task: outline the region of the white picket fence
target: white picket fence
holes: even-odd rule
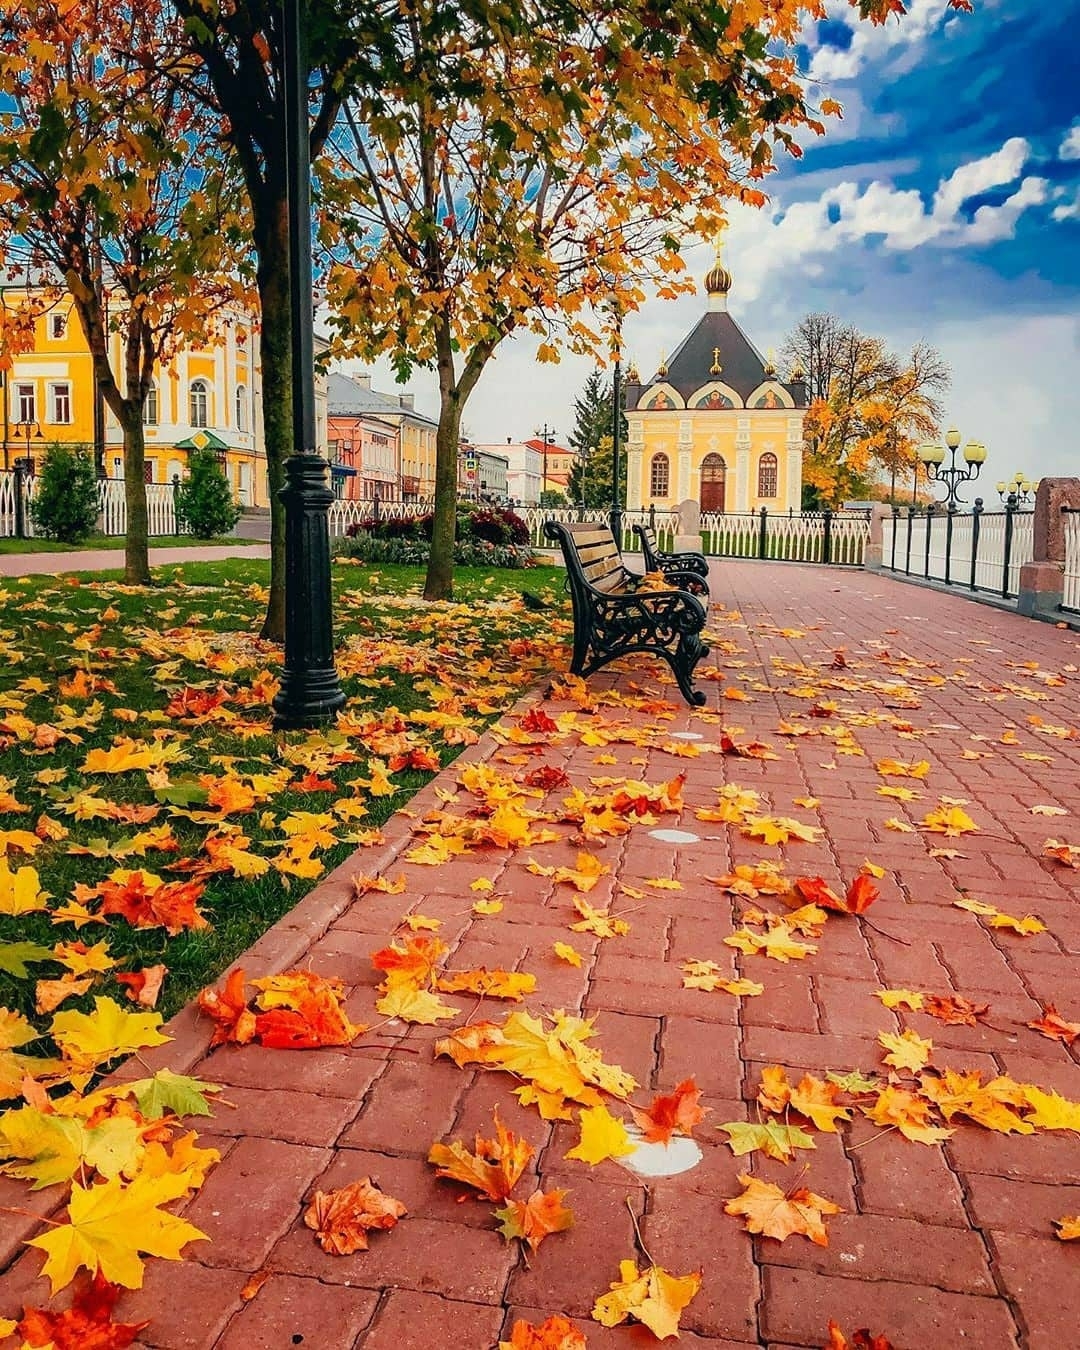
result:
[[[122,479],[105,478],[98,481],[99,511],[98,529],[106,536],[121,537],[126,534],[127,518],[124,484]],[[150,537],[171,536],[182,532],[177,525],[175,509],[175,490],[172,484],[146,484],[148,531]],[[0,470],[0,537],[15,537],[17,533],[16,495],[18,476],[14,471]],[[23,516],[25,537],[32,538],[35,534],[30,506],[36,491],[37,477],[23,476]]]
[[[1080,512],[1070,511],[1063,516],[1065,552],[1062,607],[1072,610],[1080,610]]]
[[[1033,557],[1034,539],[1033,512],[1019,511],[1009,512],[980,512],[977,539],[973,512],[954,513],[950,532],[949,518],[945,513],[886,516],[883,521],[883,567],[893,571],[1010,598],[1018,595],[1020,568]]]

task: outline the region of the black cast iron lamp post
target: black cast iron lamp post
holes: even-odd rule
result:
[[[327,482],[327,463],[317,452],[314,376],[313,304],[308,92],[308,74],[300,0],[282,0],[282,63],[289,234],[289,264],[294,452],[285,463],[286,485],[279,494],[285,508],[285,657],[280,690],[273,702],[275,729],[310,727],[329,721],[345,702],[334,663],[328,510],[334,495]]]
[[[548,449],[549,439],[553,440],[556,433],[555,427],[549,428],[545,422],[542,428],[542,462],[542,483],[539,498],[539,504],[543,505],[543,495],[547,490],[548,468]]]
[[[945,433],[945,443],[950,453],[950,463],[948,467],[942,468],[945,458],[945,447],[932,443],[923,443],[918,450],[918,458],[925,467],[929,481],[941,480],[946,484],[947,495],[945,504],[948,511],[954,512],[959,502],[958,485],[976,479],[987,456],[986,446],[971,440],[963,448],[964,466],[956,464],[956,452],[960,445],[961,434],[954,426]]]
[[[622,542],[621,457],[622,398],[621,389],[621,347],[622,311],[616,299],[612,304],[614,319],[614,352],[612,393],[613,409],[612,432],[612,495],[610,517],[610,528],[617,545],[621,550]]]

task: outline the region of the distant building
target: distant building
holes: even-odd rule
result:
[[[578,459],[576,452],[549,439],[545,444],[542,438],[535,437],[525,442],[526,446],[538,452],[541,458],[541,474],[544,489],[561,493],[568,497],[570,472]]]
[[[340,455],[351,446],[352,462],[340,459],[341,468],[352,467],[359,482],[353,491],[343,486],[342,495],[355,495],[369,499],[378,492],[382,500],[428,500],[434,495],[437,423],[416,411],[412,394],[384,394],[371,388],[370,374],[351,376],[331,373],[327,382],[328,418],[328,439],[333,460],[335,444]],[[393,440],[386,444],[387,426],[393,430]],[[353,476],[339,473],[342,478]]]
[[[747,512],[763,506],[778,511],[801,509],[803,422],[807,401],[804,373],[796,369],[782,382],[771,359],[763,359],[726,309],[732,278],[718,257],[705,279],[709,309],[666,362],[662,360],[655,374],[643,384],[632,366],[625,381],[625,402],[628,431],[627,458],[627,507],[637,509],[653,504],[671,509],[684,499],[697,499],[703,512]]]
[[[538,504],[542,483],[542,457],[540,441],[514,442],[508,438],[505,443],[476,444],[476,451],[505,458],[507,462],[506,495],[510,500],[521,506],[534,506]],[[553,444],[549,442],[549,456]]]

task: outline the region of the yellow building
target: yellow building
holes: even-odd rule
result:
[[[627,423],[627,508],[676,508],[682,500],[697,499],[703,512],[747,512],[764,506],[770,511],[801,510],[803,432],[807,388],[800,370],[786,383],[780,380],[772,362],[761,357],[726,308],[732,277],[718,258],[704,280],[709,303],[704,316],[647,383],[642,384],[632,366],[624,388]]]
[[[216,344],[203,350],[181,350],[158,371],[145,410],[146,482],[165,483],[185,474],[188,449],[208,445],[217,451],[236,498],[245,506],[266,506],[268,502],[263,436],[257,322],[252,314],[233,312],[224,317]],[[16,356],[4,378],[3,462],[6,468],[18,458],[40,461],[51,443],[95,446],[95,392],[89,348],[70,300],[64,299],[36,318],[33,351]],[[106,407],[100,434],[104,449],[104,470],[108,477],[122,477],[122,434],[117,420]],[[122,370],[119,333],[112,337],[112,369]],[[6,309],[16,307],[19,292],[11,288],[1,295]],[[325,393],[319,419],[320,445],[325,446]]]

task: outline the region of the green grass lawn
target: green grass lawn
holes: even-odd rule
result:
[[[98,535],[94,534],[77,544],[71,544],[40,538],[26,539],[0,538],[0,555],[76,552],[86,550],[124,550],[124,537]],[[223,545],[249,546],[262,541],[234,536],[215,537],[209,540],[196,540],[189,535],[156,536],[149,540],[149,548],[194,548]]]
[[[45,1029],[49,1019],[34,1012],[36,983],[65,974],[54,949],[60,943],[107,944],[107,954],[124,972],[163,962],[169,970],[159,1008],[168,1017],[355,849],[432,775],[430,769],[394,768],[394,755],[430,752],[444,765],[462,751],[452,731],[476,734],[550,668],[564,666],[568,611],[559,568],[493,573],[463,568],[455,578],[456,602],[429,606],[420,600],[421,569],[335,564],[333,575],[338,664],[349,701],[344,720],[326,732],[273,734],[269,706],[280,669],[280,650],[256,639],[265,604],[268,564],[260,559],[158,567],[154,589],[125,586],[116,574],[17,578],[0,583],[0,850],[0,1006],[20,1010]],[[239,830],[255,858],[281,861],[290,828],[302,832],[312,816],[321,818],[327,841],[293,872],[276,862],[261,876],[210,875],[198,904],[212,927],[169,935],[164,927],[135,927],[118,915],[96,922],[100,900],[57,913],[120,869],[149,871],[164,882],[184,881],[189,874],[170,870],[179,860],[201,858],[207,837]],[[131,744],[152,763],[110,772],[87,765],[89,753]],[[21,913],[15,877],[27,866],[36,871],[47,907]],[[60,1009],[89,1008],[95,995],[125,998],[110,969]],[[253,801],[232,811],[215,800],[223,784],[238,785]],[[555,607],[537,614],[520,603],[524,588]],[[44,841],[32,852],[20,847],[17,831],[35,831]],[[25,975],[18,973],[22,943],[34,944]],[[39,1042],[24,1053],[45,1054]]]

